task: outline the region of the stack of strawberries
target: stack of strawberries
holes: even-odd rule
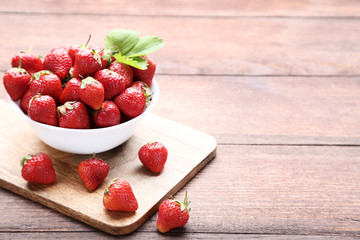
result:
[[[107,127],[116,125],[140,115],[145,109],[151,100],[152,93],[150,89],[156,68],[155,62],[144,54],[136,58],[142,60],[146,63],[140,67],[136,64],[128,65],[128,62],[132,63],[137,62],[130,57],[126,57],[124,62],[116,60],[117,54],[122,56],[116,46],[102,49],[96,46],[88,46],[87,44],[68,47],[58,47],[53,49],[42,59],[38,56],[30,52],[16,54],[11,61],[12,68],[6,72],[3,78],[5,89],[13,101],[18,101],[21,108],[31,119],[42,123],[65,128],[83,129]]]

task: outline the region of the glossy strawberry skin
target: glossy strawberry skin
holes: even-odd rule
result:
[[[52,97],[57,102],[59,102],[60,96],[62,92],[62,84],[60,78],[56,75],[48,71],[40,71],[42,72],[35,73],[29,87],[31,94],[35,96],[35,95],[39,94],[44,95],[48,95]]]
[[[49,70],[59,77],[60,79],[64,79],[72,66],[72,61],[69,55],[68,56],[68,51],[66,48],[62,47],[58,47],[53,49],[45,56],[43,64],[43,68],[46,70]]]
[[[129,88],[132,83],[133,79],[133,71],[131,67],[130,66],[123,63],[115,62],[114,62],[107,68],[117,73],[124,78],[125,86],[125,88]]]
[[[157,142],[153,142],[155,143],[150,143],[143,145],[140,149],[138,153],[138,156],[143,165],[155,173],[158,173],[162,171],[167,160],[168,152],[167,148],[161,143]]]
[[[130,88],[132,87],[125,89],[121,94],[117,95],[114,99],[115,104],[116,104],[121,112],[130,117],[133,118],[139,115],[145,110],[146,106],[146,98],[142,90],[135,88]]]
[[[87,49],[82,49],[76,54],[75,55],[75,61],[73,69],[73,76],[76,77],[80,77],[84,78],[88,76],[90,76],[94,74],[98,71],[106,67],[105,65],[103,68],[102,58],[99,54],[94,51]]]
[[[92,191],[96,189],[102,182],[107,176],[109,171],[109,167],[107,163],[104,161],[100,159],[94,157],[90,159],[82,161],[79,165],[78,168],[78,172],[82,180],[89,191]]]
[[[85,104],[81,102],[67,102],[63,105],[58,107],[57,110],[59,117],[59,127],[65,128],[78,129],[89,129],[90,127],[90,121],[87,109]]]
[[[25,70],[20,68],[12,68],[5,73],[3,77],[3,83],[6,90],[9,95],[13,101],[17,101],[22,98],[29,88],[29,84],[31,79],[31,75]]]
[[[45,95],[35,95],[30,101],[28,112],[29,117],[33,120],[42,123],[50,125],[57,126],[58,124],[58,118],[57,113],[56,104],[54,100],[51,96]]]
[[[75,61],[75,55],[79,52],[81,45],[73,45],[69,47],[68,50],[68,54],[70,57],[72,61],[72,66],[74,65]]]
[[[22,168],[21,173],[22,177],[26,180],[33,183],[50,184],[54,182],[56,178],[56,174],[54,169],[53,166],[51,158],[46,154],[44,153],[37,153],[39,154],[25,156],[22,160],[21,163]]]
[[[20,57],[21,59],[21,68],[25,69],[29,74],[32,74],[39,71],[43,70],[43,65],[42,61],[39,56],[37,56],[31,53],[19,53],[12,57],[11,64],[13,68],[15,68],[19,67],[20,63]]]
[[[103,204],[106,209],[114,211],[118,211],[133,212],[137,210],[138,208],[138,203],[132,189],[130,185],[126,180],[120,179],[114,179],[109,185],[108,189],[105,191],[103,200]]]
[[[102,107],[98,110],[94,111],[93,116],[93,120],[97,127],[108,127],[120,124],[121,120],[121,115],[120,111],[114,102],[107,100],[102,105]]]
[[[143,56],[144,60],[145,58],[148,64],[147,69],[143,70],[137,68],[133,68],[134,79],[144,82],[150,87],[151,87],[153,78],[156,70],[156,63],[150,58],[146,56]]]
[[[98,81],[91,77],[82,80],[80,89],[79,94],[81,100],[95,110],[100,109],[104,101],[104,88],[102,84]]]
[[[21,99],[20,102],[20,107],[22,111],[26,114],[28,113],[29,104],[31,99],[32,99],[33,95],[31,94],[30,90],[28,90]]]
[[[183,226],[188,222],[189,218],[189,212],[185,209],[181,211],[181,205],[177,202],[173,200],[167,199],[160,204],[157,225],[158,230],[163,233],[168,231],[174,228],[182,227]]]
[[[65,88],[64,88],[60,97],[60,103],[63,104],[68,101],[79,101],[80,99],[79,93],[81,85],[81,80],[78,78],[72,78],[66,83]]]
[[[108,69],[104,69],[97,71],[94,77],[94,78],[100,82],[101,82],[104,87],[105,94],[104,97],[106,99],[110,99],[119,94],[123,91],[125,90],[125,85],[124,78],[115,72]]]

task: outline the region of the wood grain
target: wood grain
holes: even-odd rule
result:
[[[15,1],[3,0],[0,8],[0,12],[21,13],[38,13],[85,14],[92,14],[139,15],[161,16],[164,15],[174,16],[227,17],[238,17],[247,16],[266,17],[270,16],[281,17],[338,17],[359,17],[360,9],[360,5],[358,1],[354,0],[307,0],[309,1],[295,0],[288,1],[280,0],[259,0],[255,1],[239,0],[210,1],[206,0],[190,1],[192,0],[183,0],[177,1],[173,0],[169,0],[165,2],[160,0],[150,1],[142,0],[132,4],[124,0],[103,0],[99,2],[89,1],[85,4],[80,0],[73,1],[69,0],[55,1],[47,1],[35,0],[30,3],[25,0]]]
[[[188,191],[192,209],[190,220],[186,227],[173,231],[185,236],[192,233],[225,234],[249,234],[253,233],[275,235],[287,234],[291,235],[327,235],[360,237],[360,201],[358,197],[360,193],[360,170],[358,163],[360,151],[359,147],[257,146],[229,146],[219,145],[217,151],[217,157],[212,161],[189,182],[175,197],[180,198]],[[94,232],[85,225],[79,224],[64,216],[60,216],[56,213],[24,199],[18,205],[11,202],[19,199],[5,197],[1,212],[8,217],[6,221],[0,223],[3,231],[19,231],[22,225],[39,232],[51,231]],[[134,234],[156,232],[156,226],[157,213]],[[12,193],[1,191],[0,196],[7,196]],[[23,219],[21,215],[25,209],[29,209]]]
[[[91,44],[103,45],[104,36],[112,29],[117,28],[135,29],[142,35],[156,35],[164,39],[165,44],[163,48],[152,55],[158,65],[158,73],[162,74],[203,75],[316,75],[328,76],[341,75],[347,76],[360,75],[360,59],[357,54],[360,50],[358,42],[360,31],[359,19],[351,19],[347,21],[335,19],[264,19],[260,18],[244,19],[230,18],[226,19],[210,18],[182,18],[100,15],[102,16],[75,15],[70,18],[66,15],[46,15],[46,22],[43,15],[27,15],[24,23],[24,15],[12,14],[0,14],[0,45],[5,46],[0,57],[0,69],[6,72],[10,67],[10,59],[17,52],[26,50],[33,45],[33,52],[44,56],[53,48],[59,46],[67,46],[84,43],[87,39],[89,34],[92,34]]]
[[[106,160],[109,165],[110,171],[108,176],[102,185],[90,194],[84,186],[77,172],[77,166],[87,156],[71,154],[55,150],[41,142],[27,123],[11,109],[7,103],[0,101],[0,107],[6,114],[6,118],[0,120],[1,137],[0,142],[2,146],[0,155],[5,156],[0,163],[0,186],[79,220],[111,234],[127,234],[137,229],[155,212],[162,201],[175,193],[215,156],[216,142],[211,136],[205,134],[151,114],[145,117],[130,140],[115,149],[98,155],[99,158]],[[13,159],[20,159],[28,153],[45,152],[52,157],[55,170],[58,178],[54,184],[48,185],[30,184],[21,178],[19,162]],[[107,211],[102,204],[103,194],[108,183],[116,177],[126,179],[131,185],[139,204],[139,209],[134,213],[130,213]],[[160,174],[152,174],[144,168],[137,158],[138,151],[142,145],[151,141],[158,141],[163,143],[170,152],[166,167]]]

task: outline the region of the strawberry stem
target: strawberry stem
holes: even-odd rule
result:
[[[86,48],[88,44],[89,43],[91,38],[91,34],[90,33],[87,41],[85,44]]]

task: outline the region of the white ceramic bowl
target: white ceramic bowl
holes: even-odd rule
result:
[[[19,103],[12,101],[10,97],[8,96],[9,101],[19,114],[27,120],[34,130],[37,136],[46,144],[56,149],[66,152],[78,154],[90,154],[103,152],[114,148],[120,145],[129,139],[132,135],[136,127],[144,116],[150,111],[158,100],[160,92],[159,86],[154,78],[151,88],[153,94],[152,101],[141,115],[126,122],[118,125],[104,128],[90,129],[72,129],[62,128],[40,123],[32,120],[26,115],[22,111],[19,106]]]

